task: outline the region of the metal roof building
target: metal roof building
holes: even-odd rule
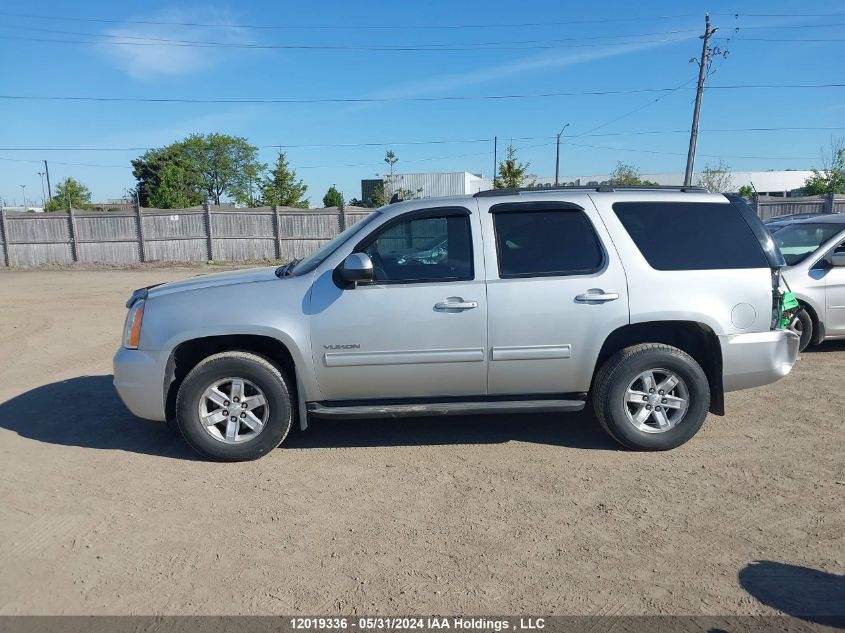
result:
[[[417,192],[418,197],[440,197],[473,194],[492,188],[492,179],[467,172],[454,172],[438,173],[416,173],[394,174],[393,190],[401,189]],[[786,196],[802,187],[812,172],[807,170],[775,170],[767,171],[730,172],[732,183],[732,190],[736,191],[744,185],[752,185],[760,195]],[[610,174],[598,174],[596,175],[562,176],[560,180],[560,185],[582,186],[610,184]],[[684,173],[642,173],[641,177],[661,185],[679,186],[683,184]],[[372,197],[376,186],[381,183],[381,179],[361,180],[362,190],[362,200],[366,201]],[[540,177],[531,175],[526,177],[525,184],[540,187],[554,185],[554,176]],[[694,173],[693,184],[698,184],[700,173]]]

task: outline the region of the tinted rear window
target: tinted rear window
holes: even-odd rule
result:
[[[558,205],[544,203],[530,204],[500,205],[511,211],[493,210],[499,260],[499,272],[501,278],[587,274],[598,270],[603,262],[603,253],[597,236],[589,220],[581,210],[568,208],[553,208]]]
[[[769,268],[766,257],[751,229],[735,208],[729,203],[621,202],[612,205],[615,213],[651,267],[660,270],[695,270]]]

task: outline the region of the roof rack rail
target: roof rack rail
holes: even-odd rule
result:
[[[542,193],[552,191],[589,191],[604,192],[627,191],[675,191],[697,193],[707,193],[706,189],[699,186],[683,186],[661,185],[656,186],[642,185],[633,186],[629,185],[582,185],[580,186],[525,187],[519,188],[486,190],[477,192],[473,197],[488,197],[509,195],[525,193]]]

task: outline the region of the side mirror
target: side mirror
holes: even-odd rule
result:
[[[845,267],[845,252],[841,253],[834,253],[831,257],[831,263],[833,267]]]
[[[353,284],[353,288],[358,283],[373,281],[374,276],[372,259],[365,253],[353,253],[346,257],[339,269],[340,276],[343,281]]]

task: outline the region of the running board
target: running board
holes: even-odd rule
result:
[[[581,400],[520,400],[518,401],[501,401],[437,402],[406,404],[394,404],[346,405],[338,406],[316,402],[307,403],[308,414],[312,416],[340,419],[358,419],[410,417],[449,415],[498,414],[574,412],[584,410],[585,402]]]

